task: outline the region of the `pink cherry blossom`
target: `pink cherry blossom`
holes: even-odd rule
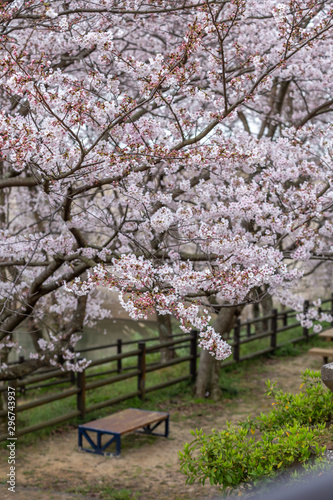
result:
[[[144,318],[153,311],[176,316],[184,333],[196,328],[200,333],[200,346],[221,360],[230,355],[231,349],[212,326],[212,298],[221,306],[259,302],[267,292],[282,303],[297,309],[302,326],[318,330],[320,322],[328,319],[328,313],[302,312],[303,298],[299,292],[307,274],[328,268],[332,260],[333,138],[332,2],[256,0],[202,1],[150,0],[144,4],[136,0],[88,2],[81,0],[48,3],[31,0],[1,3],[0,66],[1,103],[0,120],[0,221],[1,323],[0,338],[4,351],[12,348],[12,334],[19,329],[25,332],[42,331],[39,353],[31,353],[31,361],[58,365],[60,354],[66,367],[81,370],[85,363],[73,358],[73,346],[84,324],[92,324],[110,313],[102,306],[100,286],[117,292],[121,306],[135,319]],[[0,378],[8,376],[8,367],[2,367]]]

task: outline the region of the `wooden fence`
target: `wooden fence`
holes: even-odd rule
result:
[[[146,394],[186,380],[194,382],[196,378],[198,353],[197,346],[198,336],[194,330],[190,335],[176,335],[168,342],[160,343],[157,338],[147,338],[140,341],[124,341],[118,340],[117,343],[80,350],[80,353],[99,350],[103,351],[107,348],[114,348],[117,354],[93,361],[81,374],[65,373],[59,369],[47,369],[41,370],[30,376],[12,381],[7,385],[0,385],[0,392],[6,392],[8,387],[15,387],[18,399],[18,392],[22,395],[31,390],[69,383],[71,386],[67,389],[28,401],[19,400],[16,409],[17,414],[65,398],[76,396],[76,409],[68,413],[34,425],[19,428],[16,432],[18,436],[42,429],[46,427],[65,422],[75,417],[85,418],[86,414],[117,403],[136,397],[144,399]],[[300,323],[294,319],[298,313],[292,310],[278,311],[274,308],[269,315],[242,322],[238,320],[230,336],[229,343],[233,348],[232,358],[223,362],[221,366],[226,366],[272,352],[279,348],[292,343],[306,340],[318,334],[311,332],[306,328],[302,328],[302,335],[287,340],[279,344],[279,334],[300,327]],[[87,405],[87,393],[103,386],[109,386],[131,378],[137,378],[136,390],[98,403]],[[188,363],[188,368],[182,376],[154,385],[147,385],[147,374],[181,363]],[[243,345],[266,338],[269,340],[269,346],[244,355],[241,352]],[[155,359],[151,360],[152,355],[168,348],[182,350],[175,358],[164,362]],[[322,302],[322,306],[326,305],[326,309],[319,310],[333,314],[333,297]],[[111,363],[115,366],[105,371],[89,373],[94,367]],[[259,323],[266,326],[266,330],[258,333],[254,330]],[[7,410],[1,410],[0,418],[4,418],[7,414]],[[122,362],[126,359],[132,359],[134,364],[126,364]],[[95,380],[91,379],[111,374],[111,377]],[[0,435],[0,441],[6,440],[8,435]],[[305,311],[309,308],[309,303],[305,302]]]
[[[137,349],[126,351],[120,350],[117,354],[94,361],[82,372],[76,374],[75,386],[72,377],[60,370],[44,370],[31,376],[11,381],[8,386],[15,387],[17,396],[19,392],[24,394],[29,390],[67,383],[72,383],[72,387],[43,397],[26,402],[22,401],[16,407],[16,414],[20,414],[33,408],[76,395],[76,410],[37,424],[17,429],[15,436],[19,436],[67,421],[78,416],[85,418],[86,414],[134,397],[144,399],[146,394],[186,380],[195,380],[197,361],[197,333],[193,332],[189,335],[181,335],[167,342],[159,343],[157,338],[149,339],[149,342],[154,341],[155,345],[147,346],[147,339],[137,343]],[[137,378],[137,389],[133,391],[114,398],[87,406],[87,392],[105,386],[109,386],[121,381],[132,378]],[[146,383],[147,374],[159,370],[185,362],[189,364],[189,368],[183,376],[166,381],[162,383],[149,386]],[[178,356],[166,362],[153,362],[147,363],[147,357],[169,347],[180,348],[189,350],[189,354]],[[111,363],[116,363],[116,368],[102,372],[89,373],[94,367]],[[122,361],[128,358],[134,358],[135,364],[128,366],[123,366]],[[117,374],[110,377],[94,381],[90,379],[117,372]],[[7,392],[7,384],[0,386],[0,392]],[[7,416],[7,410],[1,410],[0,418]],[[8,435],[0,435],[0,441],[6,440]],[[114,346],[119,351],[119,342]]]

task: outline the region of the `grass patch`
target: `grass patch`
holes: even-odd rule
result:
[[[122,488],[118,489],[112,486],[106,481],[103,481],[99,484],[86,484],[66,489],[66,492],[71,493],[83,495],[92,495],[97,496],[101,499],[114,500],[136,500],[138,497],[136,493],[131,490]]]

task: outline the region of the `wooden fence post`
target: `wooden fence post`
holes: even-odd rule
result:
[[[239,345],[240,337],[240,328],[241,330],[240,322],[241,324],[240,319],[236,319],[236,324],[234,328],[234,337],[233,356],[235,361],[238,362],[239,362],[240,356],[240,343]]]
[[[81,414],[81,418],[85,418],[86,411],[86,407],[85,394],[86,394],[85,387],[85,370],[81,371],[83,372],[78,372],[77,375],[77,386],[80,390],[77,395],[77,408],[80,412]]]
[[[247,337],[251,337],[251,323],[249,323],[251,322],[247,323]]]
[[[278,313],[277,309],[272,309],[271,326],[271,333],[270,344],[272,349],[275,350],[277,345],[277,317]]]
[[[283,318],[283,326],[287,326],[288,324],[288,318],[287,313],[284,313]]]
[[[304,337],[306,341],[308,341],[309,335],[309,331],[307,327],[303,327],[303,337]],[[309,301],[307,300],[304,301],[303,312],[305,314],[307,314],[309,307]]]
[[[196,381],[197,369],[197,349],[198,331],[196,330],[192,330],[191,333],[192,339],[191,337],[190,344],[190,354],[192,357],[190,360],[190,373],[191,379],[193,383]]]
[[[122,352],[122,339],[117,339],[117,354],[121,354]],[[122,371],[122,360],[121,358],[117,360],[117,372],[119,375]]]
[[[139,396],[141,400],[145,400],[145,390],[146,368],[146,346],[145,342],[139,342],[138,345],[138,350],[139,348],[140,352],[138,355],[138,368],[139,372],[138,377],[138,391],[140,391],[140,395]]]

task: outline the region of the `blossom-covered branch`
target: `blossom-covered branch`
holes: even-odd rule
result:
[[[332,2],[235,0],[198,1],[150,0],[144,3],[133,0],[74,1],[45,3],[21,0],[1,3],[0,66],[0,274],[0,338],[9,344],[14,330],[27,328],[29,316],[44,327],[48,363],[61,363],[60,354],[50,356],[55,343],[65,351],[84,323],[105,316],[98,293],[98,283],[117,291],[122,305],[134,318],[144,317],[151,310],[177,317],[184,331],[198,327],[201,336],[200,345],[222,360],[231,353],[229,347],[212,328],[210,317],[215,307],[257,302],[268,293],[287,303],[297,302],[294,291],[313,262],[332,260],[332,78],[331,56],[333,17]],[[80,298],[90,293],[81,322],[74,330],[69,328]],[[36,357],[31,364],[31,370],[37,369]],[[3,367],[1,378],[9,376]]]

